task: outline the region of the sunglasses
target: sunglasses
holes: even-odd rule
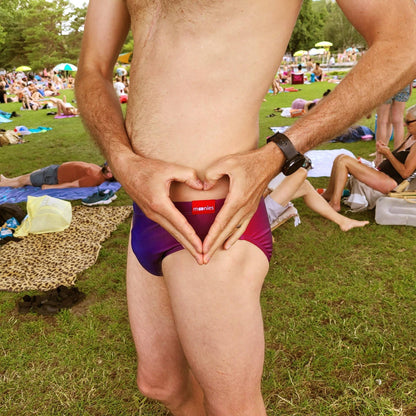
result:
[[[415,122],[416,122],[416,118],[415,120],[409,120],[411,121],[407,120],[404,121],[406,125],[409,125]]]

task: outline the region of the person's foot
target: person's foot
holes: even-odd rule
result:
[[[328,204],[337,212],[338,212],[342,209],[341,208],[339,201],[338,203],[333,203],[335,202],[328,201]]]
[[[7,178],[4,175],[0,174],[0,187],[6,187],[9,185],[6,185]]]
[[[345,217],[345,220],[340,224],[339,225],[341,230],[345,232],[350,230],[350,229],[359,227],[363,227],[368,224],[369,224],[369,221],[361,221],[355,220]]]

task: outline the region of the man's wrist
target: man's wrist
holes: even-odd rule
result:
[[[285,162],[285,157],[283,153],[280,148],[273,143],[270,142],[263,146],[266,153],[269,161],[268,165],[269,167],[270,164],[272,173],[271,178],[272,178],[277,175],[276,174],[280,172]]]
[[[308,170],[311,168],[311,163],[310,159],[298,151],[293,144],[289,138],[285,134],[277,133],[272,136],[270,136],[267,140],[268,143],[274,143],[275,147],[278,148],[284,157],[284,162],[281,168],[282,173],[287,176],[295,172],[302,167]]]

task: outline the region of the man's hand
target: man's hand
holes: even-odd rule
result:
[[[122,165],[111,166],[117,180],[122,184],[126,191],[138,205],[147,217],[161,225],[165,229],[185,248],[189,251],[199,264],[203,264],[202,249],[202,243],[195,231],[182,214],[175,207],[169,196],[170,187],[172,182],[181,182],[196,190],[203,190],[203,183],[197,176],[196,171],[190,168],[168,163],[158,160],[141,157],[132,153],[127,160],[123,161]]]
[[[203,243],[204,263],[208,263],[215,251],[221,246],[228,249],[239,239],[246,229],[252,217],[256,211],[261,197],[269,182],[280,169],[279,160],[275,153],[269,150],[278,147],[272,143],[256,150],[225,157],[216,162],[207,169],[204,184],[204,190],[210,190],[221,177],[228,176],[230,181],[229,192],[222,207],[210,229]],[[282,163],[284,157],[280,154]]]

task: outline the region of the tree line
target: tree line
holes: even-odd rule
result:
[[[62,62],[68,62],[76,64],[79,55],[86,14],[86,7],[76,8],[67,0],[0,0],[0,68],[11,70],[21,65],[27,65],[37,72],[45,67],[49,69]],[[334,1],[322,0],[316,1],[304,0],[298,19],[288,46],[288,52],[293,53],[298,50],[307,50],[312,48],[316,42],[324,40],[333,42],[332,51],[342,50],[349,46],[365,47],[365,42],[345,17]],[[130,52],[133,48],[133,41],[130,33],[123,48],[122,52]]]

